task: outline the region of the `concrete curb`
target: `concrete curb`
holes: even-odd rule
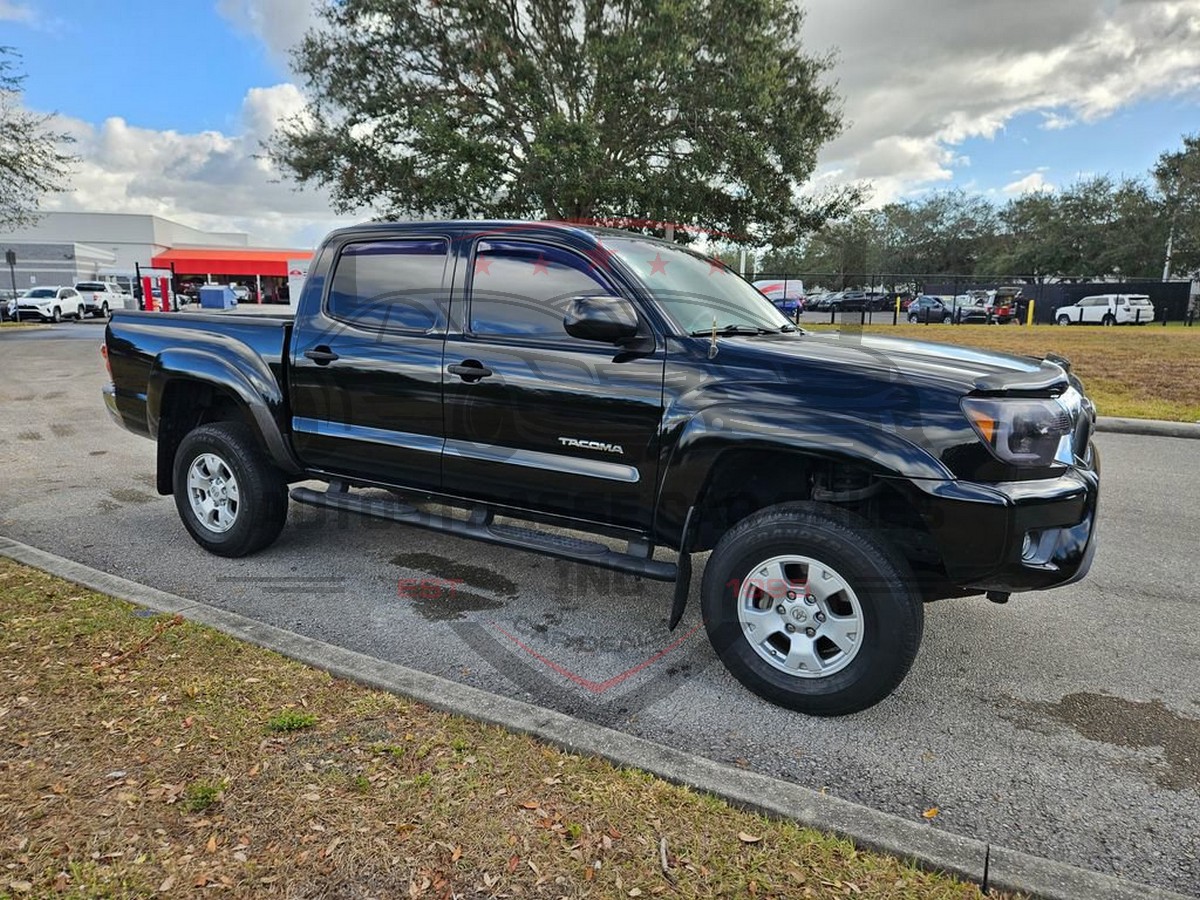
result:
[[[325,643],[230,612],[129,581],[0,536],[0,555],[98,591],[159,612],[174,614],[343,677],[374,687],[405,695],[438,709],[535,737],[572,752],[600,756],[622,766],[641,769],[669,781],[726,799],[735,805],[847,837],[858,846],[911,860],[928,869],[946,871],[998,890],[1020,892],[1050,900],[1185,900],[1185,896],[962,837],[757,773],[736,768],[513,699],[500,696]]]
[[[1175,422],[1171,421],[1101,416],[1097,418],[1096,431],[1101,432],[1194,439],[1200,439],[1200,423]]]

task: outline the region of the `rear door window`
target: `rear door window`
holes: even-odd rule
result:
[[[448,243],[442,239],[399,239],[356,242],[343,247],[339,256],[330,289],[327,305],[329,316],[357,327],[376,330],[431,331],[441,321],[440,310],[444,302],[444,286],[448,257]]]

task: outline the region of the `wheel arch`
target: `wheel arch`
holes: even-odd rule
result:
[[[273,411],[283,409],[284,398],[278,384],[264,364],[260,368],[239,358],[230,360],[205,351],[179,347],[157,355],[149,374],[146,401],[148,431],[157,441],[157,488],[160,494],[171,494],[174,456],[183,437],[196,426],[210,422],[229,420],[241,421],[249,427],[275,465],[291,475],[301,471]]]

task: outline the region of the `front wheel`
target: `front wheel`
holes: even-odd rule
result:
[[[768,508],[743,520],[721,538],[710,558],[703,579],[703,613],[710,642],[728,669],[747,688],[772,703],[809,714],[829,716],[856,712],[878,703],[900,684],[916,656],[923,630],[923,607],[912,574],[903,558],[873,532],[868,522],[843,510],[822,504],[790,503]]]
[[[917,324],[919,320],[917,315],[913,314],[908,315],[908,320],[910,324]]]
[[[77,322],[82,322],[85,317],[86,312],[85,308],[82,304],[77,307],[77,310],[75,318]]]
[[[53,308],[51,320],[55,323],[60,323],[62,320],[62,316],[61,309],[57,306]]]
[[[173,473],[173,490],[177,508],[184,525],[195,541],[214,555],[239,558],[262,549],[274,542],[285,524],[288,507],[287,485],[283,474],[267,460],[249,428],[240,422],[221,422],[198,427],[184,437],[176,454]]]
[[[947,325],[951,323],[952,319],[950,315],[948,314],[942,317],[942,323]]]
[[[110,309],[107,301],[104,301],[101,306],[100,314],[102,318],[107,319],[110,317]]]
[[[1069,326],[1071,323],[1071,319],[1066,315],[1060,315],[1057,319],[1057,324],[1060,326]]]

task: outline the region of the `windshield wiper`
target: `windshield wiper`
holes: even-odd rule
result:
[[[705,328],[690,332],[691,336],[700,337],[712,335],[763,334],[777,333],[778,331],[760,326],[736,323],[714,328]]]

